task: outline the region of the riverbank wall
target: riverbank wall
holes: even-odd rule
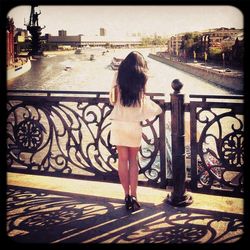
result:
[[[148,57],[160,62],[161,62],[173,67],[201,78],[205,80],[218,85],[232,90],[236,92],[241,94],[243,92],[244,84],[243,75],[235,74],[231,72],[219,72],[212,69],[203,67],[193,66],[187,63],[180,62],[171,60],[167,58],[161,57],[151,53],[149,53]]]

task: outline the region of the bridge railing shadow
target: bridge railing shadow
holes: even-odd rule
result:
[[[139,211],[131,212],[126,210],[122,199],[108,198],[98,196],[77,194],[56,191],[14,186],[7,186],[7,238],[13,242],[22,243],[230,243],[239,241],[243,234],[243,215],[218,211],[211,211],[188,207],[176,207],[168,205],[164,200],[158,204],[147,202],[142,202],[142,207]]]

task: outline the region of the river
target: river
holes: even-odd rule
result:
[[[44,58],[37,60],[32,60],[32,66],[30,70],[24,74],[16,78],[8,81],[7,89],[24,90],[42,90],[83,91],[109,91],[111,83],[113,78],[114,72],[109,66],[114,56],[117,57],[124,58],[133,49],[122,49],[110,50],[103,54],[104,49],[89,49],[83,54],[75,54],[73,51],[68,53],[56,53],[51,52]],[[190,94],[207,94],[226,95],[235,94],[231,91],[211,83],[205,81],[192,75],[176,69],[172,67],[156,61],[148,57],[148,55],[153,49],[141,49],[139,50],[144,56],[148,62],[149,72],[149,79],[147,85],[147,92],[157,92],[166,94],[166,99],[172,91],[171,84],[174,79],[179,79],[184,85],[182,91],[187,96]],[[91,61],[89,60],[90,54],[95,54],[95,60]]]

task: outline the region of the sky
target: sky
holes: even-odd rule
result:
[[[39,18],[39,25],[42,27],[46,26],[42,31],[43,35],[47,33],[54,35],[58,35],[58,30],[66,30],[68,35],[76,35],[80,34],[89,35],[99,35],[99,28],[105,28],[108,36],[124,36],[139,32],[145,35],[150,35],[154,34],[168,36],[177,34],[183,32],[201,31],[207,29],[224,27],[231,28],[243,29],[243,15],[241,11],[234,6],[226,5],[195,5],[191,6],[185,5],[152,5],[148,6],[144,5],[116,5],[111,6],[99,5],[81,5],[77,6],[71,5],[41,5],[35,8],[37,12],[41,11]],[[20,5],[10,10],[8,16],[13,18],[16,27],[26,29],[24,22],[28,24],[31,6]]]

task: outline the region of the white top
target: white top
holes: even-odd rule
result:
[[[112,82],[111,90],[109,96],[110,104],[114,106],[114,107],[110,115],[110,119],[113,120],[122,121],[133,122],[144,121],[144,120],[153,118],[158,115],[162,112],[162,110],[159,105],[150,99],[150,97],[143,95],[141,102],[141,105],[132,106],[128,107],[127,106],[123,106],[120,101],[120,95],[119,88],[117,84],[117,73],[116,73]]]

